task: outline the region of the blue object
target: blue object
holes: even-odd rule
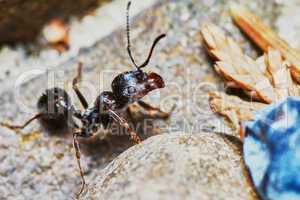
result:
[[[262,198],[266,200],[300,200],[300,98],[292,97],[288,97],[286,100],[267,106],[255,114],[255,119],[244,123],[245,136],[243,148],[244,160],[250,172],[253,182]]]

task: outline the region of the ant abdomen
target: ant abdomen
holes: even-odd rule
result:
[[[72,115],[68,109],[71,105],[71,101],[69,96],[66,91],[60,88],[54,87],[56,88],[47,89],[43,95],[38,99],[37,107],[39,111],[42,115],[39,119],[41,124],[44,129],[51,134],[61,134],[68,133],[74,126]]]

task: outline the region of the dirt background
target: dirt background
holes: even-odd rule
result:
[[[222,120],[211,112],[207,103],[207,91],[217,89],[222,91],[223,85],[213,70],[211,62],[202,46],[199,32],[202,22],[209,21],[217,24],[236,40],[250,56],[256,56],[261,53],[240,32],[232,22],[228,12],[229,1],[215,0],[198,0],[172,1],[164,0],[139,13],[132,21],[132,43],[134,55],[139,63],[143,61],[153,40],[159,33],[167,32],[167,37],[159,45],[155,52],[150,64],[145,70],[159,72],[166,82],[166,87],[149,95],[144,100],[165,110],[170,109],[174,103],[178,107],[168,122],[155,122],[157,128],[151,134],[163,133],[168,134],[182,133],[195,134],[206,132],[214,135],[223,132],[231,134],[230,130]],[[83,92],[88,98],[89,102],[93,102],[97,94],[104,89],[110,89],[110,84],[114,76],[119,72],[133,69],[126,52],[125,34],[124,27],[116,26],[112,33],[100,39],[95,39],[94,44],[88,47],[81,47],[70,55],[60,54],[51,49],[40,49],[37,44],[8,46],[4,44],[0,51],[1,79],[1,90],[0,101],[1,121],[22,122],[34,112],[36,101],[46,87],[54,83],[64,88],[68,91],[76,105],[80,107],[69,84],[75,73],[78,61],[84,62],[84,69],[82,87]],[[19,133],[0,127],[0,199],[70,199],[80,184],[76,163],[74,159],[70,137],[54,137],[43,132],[36,122]],[[287,2],[271,0],[263,1],[255,0],[253,1],[239,1],[258,15],[296,48],[300,48],[299,32],[300,34],[299,17],[300,2],[296,0]],[[107,164],[131,145],[126,136],[110,138],[90,146],[90,142],[82,145],[86,155],[82,159],[86,173],[87,182],[92,181]],[[30,75],[18,86],[19,92],[14,87],[21,75],[29,71]],[[40,64],[49,62],[54,64],[50,67],[46,67]],[[119,12],[125,13],[125,4],[123,0],[122,8]],[[4,34],[1,30],[6,27],[0,22],[0,33]],[[6,41],[1,35],[1,41]],[[46,74],[45,69],[50,70]],[[33,73],[39,74],[33,77]]]

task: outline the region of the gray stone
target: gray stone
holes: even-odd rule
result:
[[[139,145],[134,146],[123,153],[119,156],[104,169],[97,174],[97,178],[88,186],[88,190],[83,199],[128,199],[132,200],[143,199],[241,199],[256,199],[256,195],[245,173],[242,159],[240,155],[240,143],[224,136],[211,133],[201,133],[192,135],[176,134],[160,135],[151,137]]]

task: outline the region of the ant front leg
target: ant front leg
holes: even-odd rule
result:
[[[83,95],[80,91],[77,85],[80,80],[81,80],[82,72],[82,64],[83,63],[79,62],[77,71],[77,75],[76,76],[73,80],[72,84],[73,90],[74,90],[82,105],[86,110],[88,107],[88,105],[87,101]]]
[[[44,114],[40,113],[38,113],[36,114],[25,122],[24,124],[20,125],[15,125],[3,122],[0,123],[0,125],[5,127],[9,129],[16,130],[24,129],[27,125],[28,125],[34,120],[39,118]]]
[[[117,122],[123,127],[127,130],[131,137],[134,142],[138,144],[139,143],[141,143],[141,140],[137,133],[133,131],[133,130],[129,125],[127,121],[121,117],[116,113],[112,110],[109,110],[109,112],[112,118]]]
[[[129,119],[129,120],[134,121],[134,119],[132,111],[130,106],[128,106],[126,110],[127,115]]]
[[[161,110],[158,108],[154,107],[151,105],[143,101],[139,100],[138,103],[141,107],[147,111],[148,111],[148,113],[151,118],[168,119],[175,108],[176,106],[174,105],[169,112],[165,112]]]
[[[78,168],[80,172],[81,180],[81,187],[78,193],[77,192],[77,197],[79,197],[83,191],[85,187],[85,185],[84,170],[82,168],[80,158],[81,158],[81,154],[79,144],[77,137],[81,135],[81,131],[82,130],[78,129],[74,131],[73,136],[73,146],[75,151],[75,155],[77,162]]]

